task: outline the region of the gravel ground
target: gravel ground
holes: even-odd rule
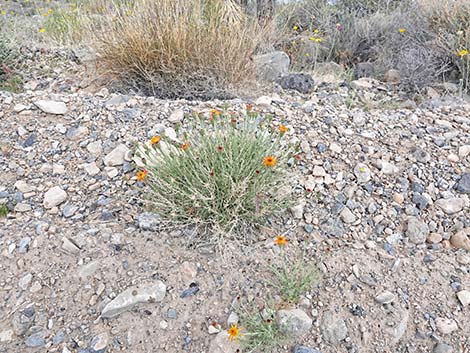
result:
[[[238,348],[223,337],[228,324],[240,312],[238,301],[262,305],[277,295],[269,285],[268,262],[280,255],[272,243],[272,236],[282,232],[291,240],[286,250],[291,258],[304,258],[318,263],[322,276],[297,305],[286,308],[299,322],[300,334],[274,352],[470,352],[470,105],[455,99],[434,98],[417,107],[390,88],[372,80],[361,80],[350,85],[321,84],[308,97],[278,92],[251,99],[220,102],[161,101],[153,98],[110,94],[107,89],[93,89],[77,65],[71,64],[64,73],[51,72],[55,79],[31,80],[24,94],[0,93],[0,202],[10,208],[7,218],[0,218],[0,352],[234,352]],[[287,123],[289,140],[300,142],[302,159],[293,174],[298,206],[272,220],[272,224],[261,232],[257,244],[240,248],[228,242],[223,253],[188,247],[189,230],[159,228],[158,219],[146,213],[139,200],[146,187],[136,182],[131,148],[162,130],[169,134],[185,112],[206,112],[227,103],[233,111],[243,111],[246,103],[252,103],[259,112],[273,114],[275,122]],[[368,109],[375,106],[396,106],[394,110]]]

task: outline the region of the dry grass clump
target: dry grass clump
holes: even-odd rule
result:
[[[0,34],[0,90],[4,90],[14,92],[19,92],[21,89],[22,81],[20,73],[21,64],[22,60],[22,56],[20,51],[18,47],[10,40],[4,36]]]
[[[92,21],[88,31],[92,36],[92,44],[99,52],[101,69],[119,81],[141,93],[154,95],[164,98],[210,98],[227,96],[230,86],[246,81],[253,75],[253,65],[250,58],[262,40],[262,32],[255,21],[251,21],[239,6],[230,0],[137,0],[132,2],[108,3],[104,9],[105,15],[98,21]]]

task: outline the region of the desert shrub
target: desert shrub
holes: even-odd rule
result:
[[[465,0],[450,1],[448,0],[440,1],[434,0],[432,1],[422,2],[421,7],[423,12],[428,19],[429,24],[432,30],[436,35],[435,45],[442,53],[448,57],[453,66],[457,68],[460,74],[463,89],[467,91],[470,89],[470,3]]]
[[[379,79],[388,69],[396,69],[401,73],[403,88],[417,89],[442,80],[447,77],[451,69],[449,53],[437,49],[436,33],[431,27],[422,5],[409,1],[377,0],[351,1],[347,0],[337,1],[333,4],[325,0],[304,0],[281,11],[280,22],[287,26],[288,40],[284,43],[284,47],[291,57],[295,67],[302,69],[314,69],[318,62],[334,61],[342,64],[346,67],[353,67],[359,62],[370,62],[374,64],[375,74]],[[453,60],[457,59],[454,51]]]
[[[55,41],[62,44],[73,44],[81,41],[83,36],[82,29],[82,20],[80,12],[80,7],[84,5],[80,3],[79,4],[73,3],[57,7],[57,8],[49,13],[44,22],[44,28],[47,34]]]
[[[249,19],[240,6],[229,0],[138,0],[128,3],[112,4],[106,8],[107,13],[98,24],[94,22],[88,32],[93,35],[92,42],[100,56],[100,69],[124,85],[133,87],[138,92],[166,98],[203,98],[226,97],[231,86],[249,80],[252,76],[254,67],[250,58],[262,40],[262,31],[256,22]]]
[[[21,54],[20,50],[16,47],[13,42],[0,34],[0,90],[5,90],[15,92],[19,92],[21,89],[22,80],[19,71],[21,64]]]
[[[282,125],[277,130],[272,126],[268,117],[264,117],[250,112],[240,117],[213,110],[209,119],[197,116],[193,117],[188,127],[180,135],[178,139],[156,136],[146,143],[138,147],[136,154],[137,161],[145,170],[138,173],[138,179],[144,179],[148,186],[147,202],[152,210],[173,223],[193,224],[228,231],[247,225],[254,225],[264,222],[268,216],[287,207],[290,197],[290,188],[286,171],[288,159],[293,151],[283,138],[283,131],[287,128]]]

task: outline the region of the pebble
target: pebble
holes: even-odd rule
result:
[[[140,229],[147,231],[157,231],[159,226],[161,222],[161,217],[154,213],[145,212],[138,215],[138,225]]]
[[[460,198],[454,197],[452,198],[444,199],[440,199],[435,202],[435,205],[443,210],[446,214],[450,214],[450,215],[458,212],[462,210],[465,204],[464,200]]]
[[[338,345],[346,338],[348,333],[348,329],[345,321],[340,317],[331,311],[326,311],[323,316],[323,319],[320,326],[322,335],[325,340],[329,343],[333,345]]]
[[[470,305],[470,291],[464,290],[461,291],[457,293],[457,295],[458,298],[462,305],[462,306],[466,307],[466,306]]]
[[[464,173],[457,183],[456,185],[456,189],[459,193],[466,194],[470,194],[470,173]]]
[[[392,303],[395,299],[395,295],[392,293],[388,291],[384,291],[375,297],[375,299],[378,303],[383,304],[388,304]]]
[[[457,324],[454,320],[446,318],[440,318],[440,317],[436,319],[436,326],[439,332],[445,335],[449,334],[457,330],[458,330],[458,328]]]
[[[466,228],[459,231],[452,235],[450,239],[450,243],[455,247],[460,249],[464,249],[468,251],[470,251],[470,228]]]
[[[51,188],[45,193],[44,198],[43,204],[46,209],[50,209],[61,204],[62,203],[66,200],[68,195],[67,194],[60,186],[56,186]]]
[[[46,100],[39,100],[34,102],[35,105],[42,111],[49,114],[60,115],[64,115],[67,111],[67,107],[65,103],[61,102]]]
[[[103,161],[106,166],[119,166],[124,164],[126,156],[127,156],[130,151],[125,144],[120,144],[116,147],[109,153],[104,157]]]
[[[371,172],[368,166],[362,163],[358,163],[355,167],[354,169],[354,173],[357,179],[357,180],[360,184],[364,184],[371,180]]]
[[[322,352],[316,349],[311,348],[303,346],[295,346],[293,352],[294,353],[322,353]]]
[[[312,326],[313,321],[305,312],[300,309],[284,309],[278,311],[276,318],[277,322],[283,331],[284,331],[290,335],[296,336],[300,336],[309,332]]]
[[[415,217],[409,217],[407,224],[406,234],[409,239],[409,241],[415,244],[420,244],[425,242],[430,232],[428,225],[419,219]]]
[[[122,292],[104,307],[101,313],[101,317],[106,318],[112,318],[134,307],[135,305],[143,303],[153,303],[162,301],[164,299],[166,292],[166,286],[160,281],[153,283],[130,287]]]

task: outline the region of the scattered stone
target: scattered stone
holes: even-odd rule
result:
[[[355,167],[354,169],[354,173],[357,179],[357,180],[360,184],[364,184],[371,180],[371,172],[368,166],[362,163],[358,163]]]
[[[46,342],[45,338],[46,332],[42,330],[40,331],[35,333],[26,338],[25,343],[26,346],[32,348],[45,346]]]
[[[442,240],[443,239],[441,234],[437,233],[430,233],[426,240],[428,243],[435,244],[440,243]]]
[[[391,69],[387,71],[384,76],[384,82],[395,84],[397,84],[401,82],[401,76],[399,71],[394,69]]]
[[[290,211],[294,218],[298,219],[302,219],[305,205],[304,203],[301,203],[297,205],[290,208]]]
[[[94,337],[91,342],[90,347],[93,351],[91,352],[96,353],[104,353],[108,344],[108,335],[107,333],[103,333]]]
[[[348,330],[345,321],[333,312],[331,311],[325,311],[320,327],[323,338],[329,343],[333,345],[337,345],[347,337]]]
[[[275,51],[269,53],[258,55],[253,56],[253,61],[257,69],[258,75],[261,79],[266,81],[273,82],[277,81],[280,77],[288,72],[290,63],[290,58],[285,52],[281,51]]]
[[[169,122],[174,123],[178,123],[183,121],[184,117],[184,111],[180,109],[173,111],[170,115],[168,119]]]
[[[190,286],[181,293],[180,297],[183,298],[189,297],[194,295],[200,291],[199,287],[197,283],[191,283]]]
[[[124,164],[126,155],[130,152],[126,145],[122,144],[121,144],[116,147],[108,154],[104,157],[104,164],[107,166],[119,166]]]
[[[440,318],[436,318],[436,326],[439,332],[445,335],[449,334],[457,330],[458,328],[457,324],[454,320],[446,318],[442,318],[438,317]]]
[[[278,323],[282,330],[291,335],[296,336],[300,336],[304,334],[309,332],[312,326],[313,321],[305,312],[299,309],[287,309],[283,310],[278,310],[276,319]]]
[[[428,225],[422,221],[415,217],[409,217],[407,225],[406,234],[410,242],[417,244],[421,244],[425,242],[430,232]]]
[[[138,215],[138,224],[139,228],[145,231],[157,231],[159,226],[161,222],[161,219],[159,215],[153,213],[145,212]]]
[[[464,249],[470,251],[470,228],[466,228],[459,231],[452,235],[450,239],[450,243],[455,247],[460,249]]]
[[[101,315],[104,318],[112,318],[134,307],[135,305],[143,303],[153,303],[162,301],[164,299],[166,292],[166,286],[160,281],[155,282],[157,283],[143,284],[138,286],[130,287],[121,293],[103,308]]]
[[[461,291],[457,293],[457,295],[458,298],[462,305],[462,306],[466,307],[466,306],[470,305],[470,291],[464,290]]]
[[[340,214],[340,216],[343,222],[348,224],[353,223],[355,222],[357,218],[354,214],[348,207],[344,207]]]
[[[454,197],[452,198],[444,199],[440,199],[435,202],[435,205],[442,209],[446,214],[453,214],[458,212],[462,210],[465,204],[464,200],[460,198]]]
[[[456,185],[456,189],[459,193],[466,194],[470,194],[470,173],[464,173]]]
[[[392,293],[388,291],[385,291],[376,296],[375,300],[379,303],[382,304],[388,304],[392,303],[395,299],[395,295]]]
[[[0,332],[0,342],[9,342],[13,340],[14,336],[14,334],[13,330],[9,329]]]
[[[65,103],[61,102],[52,101],[44,100],[39,100],[33,103],[42,111],[49,114],[62,115],[66,113],[67,111],[67,107]]]
[[[44,198],[43,204],[46,209],[50,209],[61,204],[62,203],[66,200],[68,195],[67,194],[60,186],[55,186],[50,189],[45,193]]]

